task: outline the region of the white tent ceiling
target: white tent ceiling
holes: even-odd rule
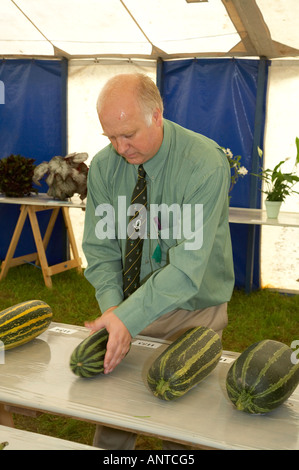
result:
[[[0,0],[0,57],[26,57],[31,56],[46,57],[87,58],[114,57],[164,59],[195,56],[221,57],[230,56],[263,56],[268,58],[299,57],[299,31],[298,27],[299,7],[299,0],[41,0]]]

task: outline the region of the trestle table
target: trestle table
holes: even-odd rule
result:
[[[11,406],[39,412],[61,415],[147,435],[155,436],[200,448],[221,449],[299,449],[299,387],[281,407],[265,415],[251,415],[237,410],[229,400],[226,392],[225,379],[229,368],[239,354],[223,350],[222,358],[212,373],[199,384],[177,400],[165,401],[155,397],[147,386],[146,375],[152,361],[168,346],[169,342],[140,336],[133,339],[130,351],[120,364],[108,375],[103,374],[87,379],[76,377],[69,368],[69,361],[72,351],[89,333],[85,327],[52,322],[44,333],[25,345],[6,351],[0,367],[0,424],[14,426],[9,410]]]

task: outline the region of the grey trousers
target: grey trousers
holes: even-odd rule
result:
[[[140,335],[148,336],[154,338],[169,340],[174,340],[185,331],[190,328],[198,326],[204,326],[212,329],[222,337],[222,333],[228,322],[227,311],[227,302],[220,305],[193,311],[189,311],[181,309],[177,309],[166,314],[155,321],[141,332]],[[110,450],[134,450],[137,436],[135,433],[128,432],[100,425],[97,425],[94,437],[93,446]],[[168,450],[186,449],[185,445],[169,441],[163,441],[163,449]]]

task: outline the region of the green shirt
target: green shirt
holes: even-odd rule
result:
[[[213,306],[230,300],[234,284],[234,273],[228,215],[228,190],[230,182],[230,170],[225,154],[215,142],[201,135],[185,129],[164,119],[164,136],[162,145],[156,155],[145,163],[147,186],[148,211],[147,236],[144,240],[141,273],[142,286],[124,302],[122,288],[122,267],[125,254],[127,214],[133,189],[137,179],[137,166],[127,163],[125,159],[119,156],[111,144],[98,153],[92,160],[89,171],[83,247],[87,262],[85,276],[95,288],[97,301],[102,312],[112,306],[118,306],[115,313],[127,327],[133,337],[160,316],[177,308],[192,310]],[[159,205],[165,212],[156,212]],[[161,225],[157,223],[157,213]]]

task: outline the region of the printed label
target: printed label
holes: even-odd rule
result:
[[[137,340],[133,342],[132,345],[139,346],[141,346],[153,349],[157,348],[161,346],[161,343],[159,343],[143,340]]]
[[[220,361],[218,362],[223,363],[229,363],[234,362],[236,358],[232,358],[227,356],[221,356]]]
[[[68,334],[72,334],[76,332],[76,330],[75,329],[71,329],[60,327],[54,327],[50,329],[47,331],[52,331],[57,333]]]

